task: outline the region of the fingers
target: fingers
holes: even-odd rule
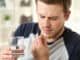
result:
[[[1,50],[0,55],[5,55],[3,54],[7,55],[11,54],[11,50],[8,48]]]
[[[33,42],[31,47],[32,53],[35,59],[36,60],[41,59],[39,60],[44,60],[40,58],[47,56],[45,57],[48,57],[48,47],[45,40],[43,36],[40,36],[36,38],[34,42]]]
[[[13,58],[12,55],[1,54],[0,57],[0,59],[9,59]]]
[[[33,40],[32,47],[30,48],[35,49],[37,46],[37,48],[41,46],[47,46],[47,44],[46,40],[43,35],[38,36],[34,41]]]
[[[42,35],[40,35],[38,39],[40,41],[38,42],[45,46],[47,45],[47,43],[46,38]]]
[[[34,40],[36,41],[33,41],[31,48],[32,51],[36,51],[34,50],[39,49],[43,46],[47,46],[46,40],[45,39],[43,35],[41,35]]]
[[[12,50],[10,48],[6,48],[2,50],[1,49],[0,55],[0,59],[3,60],[15,60],[15,59],[12,54]]]
[[[13,58],[10,51],[6,51],[8,52],[1,52],[0,55],[0,59],[5,60],[13,60]]]

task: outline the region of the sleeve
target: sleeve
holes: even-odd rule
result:
[[[77,50],[76,57],[77,57],[76,60],[80,60],[80,40],[79,43],[77,47],[77,49],[76,52]]]
[[[71,59],[72,60],[80,60],[80,42],[79,40],[75,47],[74,52],[72,53],[75,53],[71,55],[73,55]]]

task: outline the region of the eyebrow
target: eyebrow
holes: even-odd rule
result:
[[[50,18],[58,18],[58,16],[50,16],[52,17],[47,17]]]
[[[58,16],[48,16],[48,18],[58,18]],[[46,16],[38,13],[40,16],[44,16],[44,17]]]

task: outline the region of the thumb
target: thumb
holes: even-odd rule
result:
[[[40,35],[40,38],[43,45],[47,45],[47,43],[46,38],[42,35]]]

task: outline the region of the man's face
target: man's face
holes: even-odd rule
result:
[[[45,37],[49,38],[53,37],[54,39],[61,31],[62,30],[63,30],[65,19],[66,21],[66,16],[64,16],[63,7],[62,6],[57,4],[51,5],[46,4],[42,2],[38,1],[37,3],[37,7],[38,21],[39,27],[41,31],[41,35],[42,33]]]

